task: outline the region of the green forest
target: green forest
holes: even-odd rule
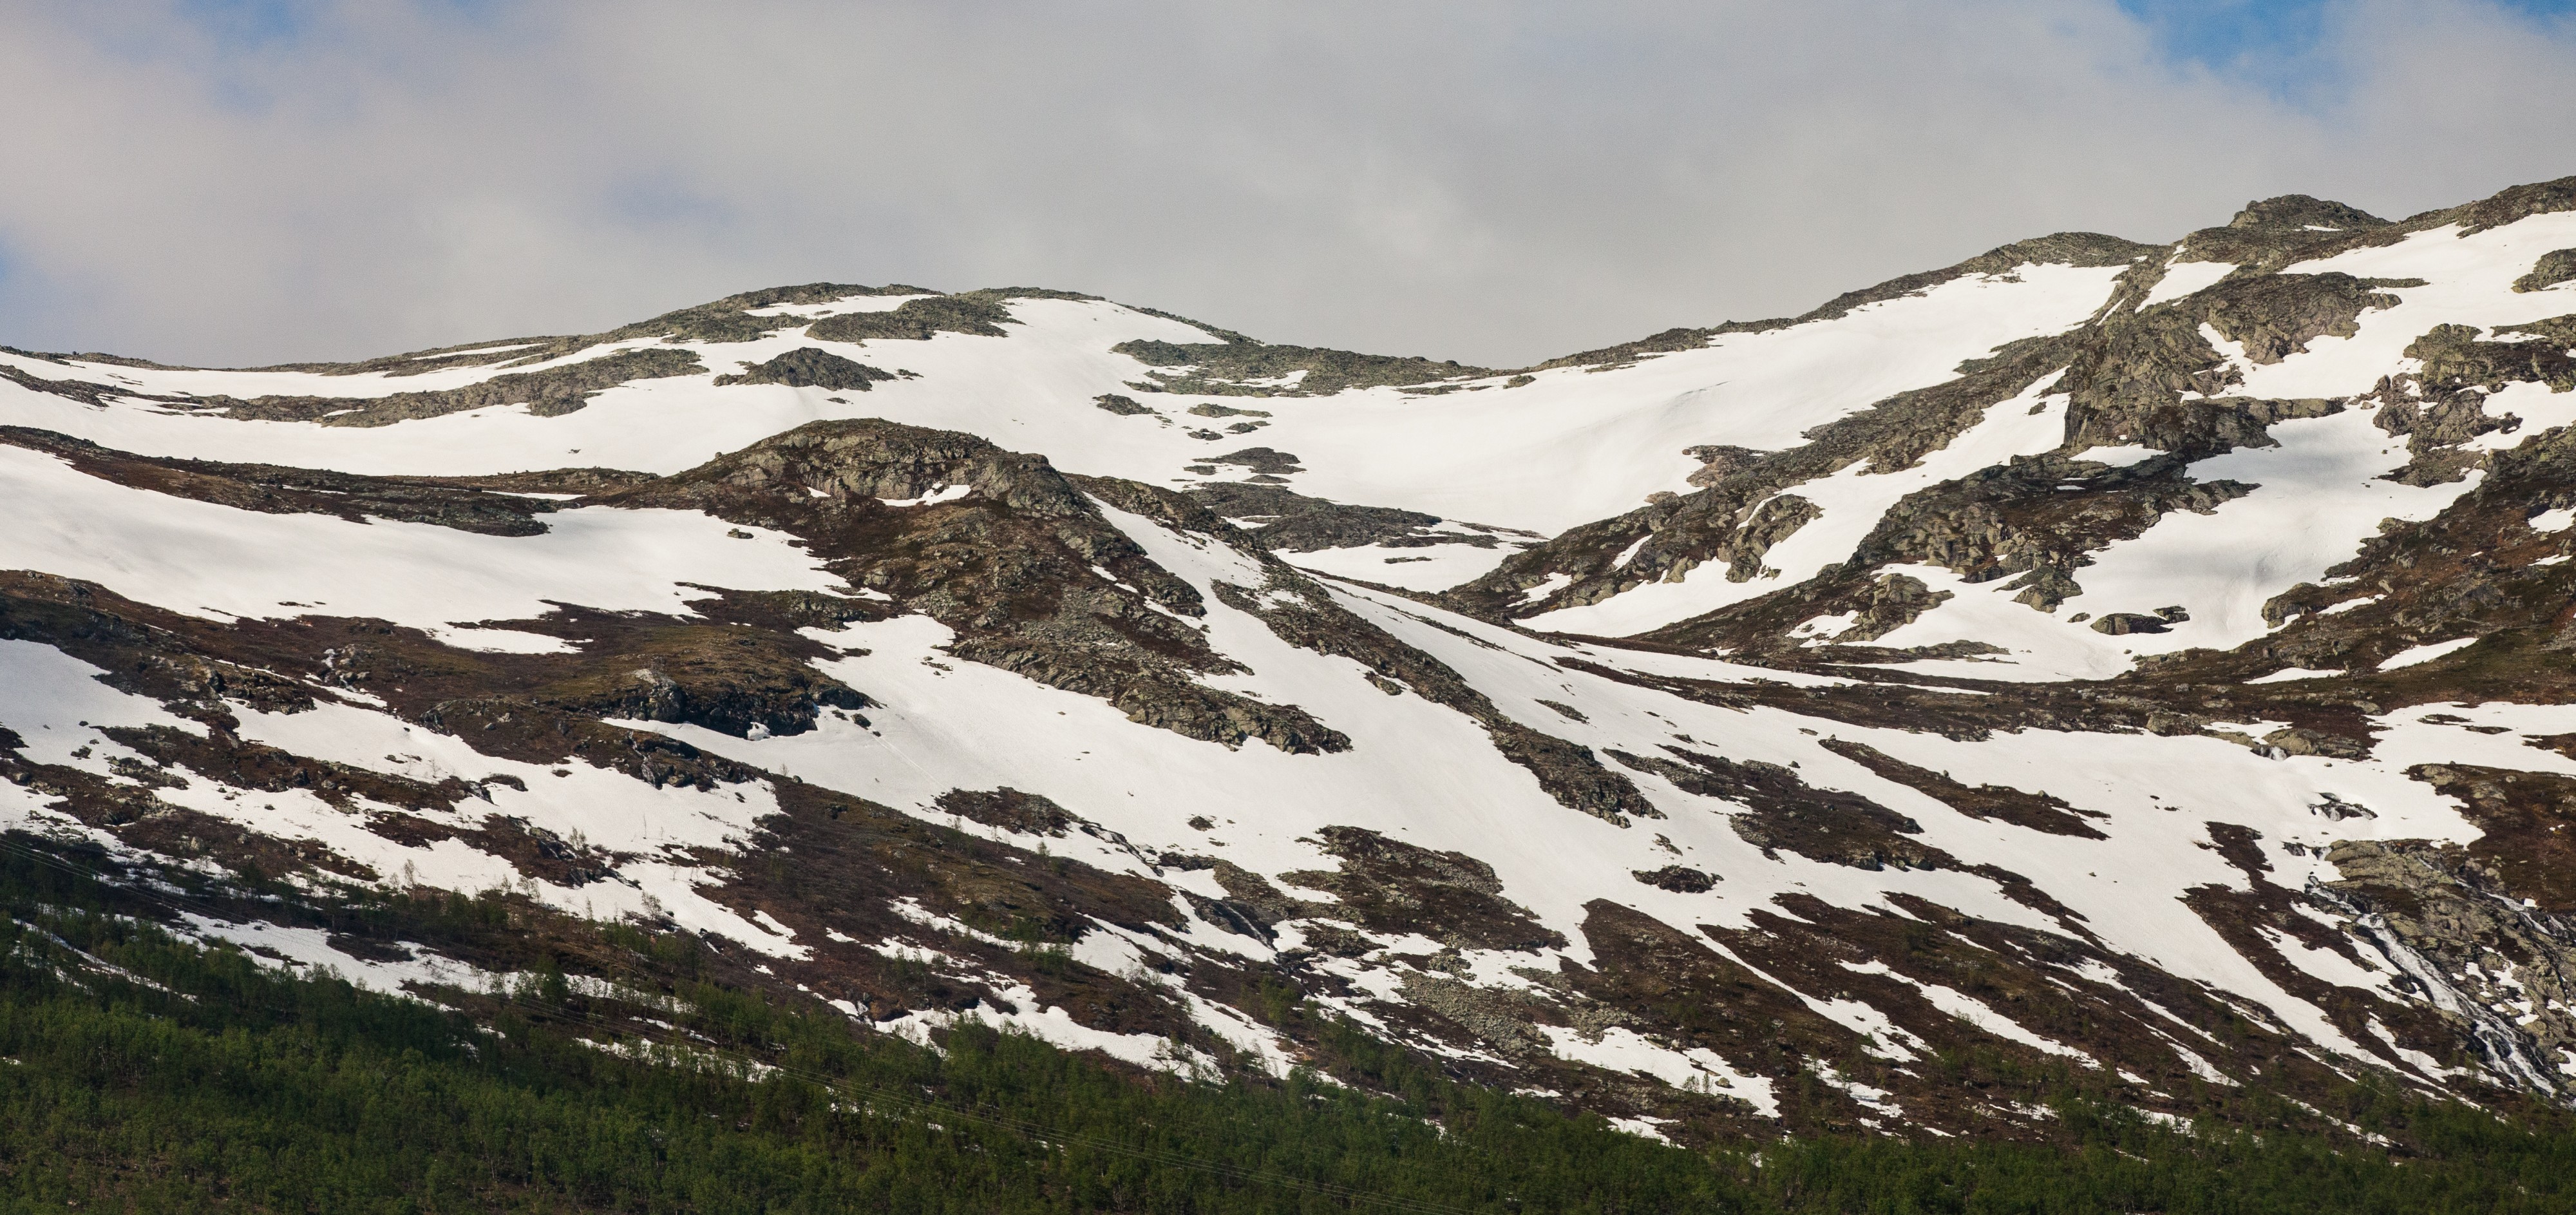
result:
[[[933,1049],[856,1027],[840,1014],[701,983],[673,992],[670,1043],[619,1042],[556,975],[493,996],[483,1017],[360,990],[330,975],[289,975],[233,947],[206,948],[157,926],[130,892],[17,835],[0,859],[0,1211],[263,1212],[1342,1212],[2532,1212],[2576,1210],[2576,1128],[2550,1114],[2512,1125],[2477,1110],[2383,1093],[2349,1117],[2406,1145],[2391,1152],[2274,1128],[2158,1128],[2126,1110],[2062,1101],[2057,1144],[1830,1136],[1683,1150],[1533,1100],[1450,1082],[1416,1060],[1350,1031],[1333,1036],[1331,1069],[1351,1084],[1304,1073],[1213,1081],[1141,1076],[1022,1037],[966,1025]]]

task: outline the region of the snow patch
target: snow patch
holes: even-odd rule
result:
[[[1777,1117],[1779,1106],[1770,1079],[1737,1071],[1715,1052],[1696,1046],[1685,1051],[1663,1046],[1623,1027],[1609,1027],[1593,1041],[1570,1027],[1538,1026],[1550,1039],[1552,1051],[1559,1057],[1616,1072],[1644,1074],[1675,1088],[1736,1098],[1752,1106],[1762,1117]]]
[[[260,513],[158,494],[83,475],[53,456],[0,445],[0,515],[14,524],[0,531],[0,568],[26,568],[96,582],[131,599],[201,618],[276,618],[311,614],[371,618],[460,637],[452,621],[500,621],[543,616],[563,602],[601,609],[691,614],[687,602],[707,596],[690,583],[753,590],[833,591],[841,586],[784,532],[735,528],[706,514],[660,509],[577,508],[546,515],[547,531],[527,537],[494,536],[426,524],[378,519],[360,524],[330,515]],[[532,643],[485,636],[505,648]],[[750,542],[728,535],[729,530],[751,530]]]
[[[2377,669],[2383,672],[2428,662],[2476,644],[2478,637],[2467,637],[2415,646],[2399,652],[2380,663]]]
[[[2194,294],[2218,282],[2237,268],[2234,264],[2216,261],[2182,262],[2178,253],[2176,259],[2168,262],[2163,277],[2137,306],[2141,310]]]
[[[924,496],[907,499],[879,499],[883,504],[890,507],[904,508],[938,504],[958,500],[972,492],[971,487],[963,484],[940,486]]]

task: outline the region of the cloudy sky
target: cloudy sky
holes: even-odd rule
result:
[[[2576,0],[1826,0],[1674,3],[1338,0],[545,3],[504,0],[0,0],[0,344],[220,365],[351,357],[499,336],[593,330],[750,287],[819,280],[1077,288],[1287,341],[1511,366],[1676,325],[1794,313],[1836,293],[2052,230],[2087,229],[2158,241],[2219,221],[2257,195],[2316,193],[2394,217],[2576,172]]]

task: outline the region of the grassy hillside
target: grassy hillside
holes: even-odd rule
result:
[[[2397,1155],[2280,1130],[2179,1133],[2071,1100],[2056,1111],[2065,1136],[2053,1145],[1850,1138],[1723,1146],[1704,1153],[1663,1146],[1529,1099],[1459,1085],[1354,1033],[1340,1037],[1327,1067],[1381,1095],[1311,1075],[1202,1081],[1141,1077],[1022,1038],[967,1027],[932,1049],[854,1029],[840,1016],[697,983],[674,989],[668,1042],[617,1044],[561,975],[540,974],[466,1000],[478,1016],[361,991],[329,975],[290,977],[235,949],[204,949],[162,931],[132,892],[104,886],[77,859],[12,835],[0,853],[0,1210],[373,1212],[522,1211],[824,1212],[1796,1211],[1973,1212],[2554,1211],[2576,1209],[2576,1130],[2554,1115],[2519,1128],[2457,1106],[2430,1106],[2389,1094],[2343,1116],[2407,1144]]]

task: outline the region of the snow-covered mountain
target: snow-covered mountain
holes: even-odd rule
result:
[[[816,285],[752,292],[599,335],[517,338],[346,364],[206,371],[93,355],[0,354],[0,824],[189,897],[188,930],[433,1000],[543,968],[580,976],[592,1016],[650,1020],[654,950],[600,947],[608,922],[702,941],[715,976],[919,1037],[969,1015],[1155,1069],[1285,1069],[1340,1021],[1483,1082],[1552,1095],[1674,1139],[1778,1125],[2016,1134],[2071,1088],[2163,1115],[2218,1111],[2258,1088],[2326,1114],[2363,1082],[2499,1102],[2576,1096],[2576,378],[2576,177],[2393,223],[2304,196],[2270,200],[2167,246],[2063,233],[1850,294],[1799,318],[1684,329],[1515,371],[1285,346],[1082,294]]]

